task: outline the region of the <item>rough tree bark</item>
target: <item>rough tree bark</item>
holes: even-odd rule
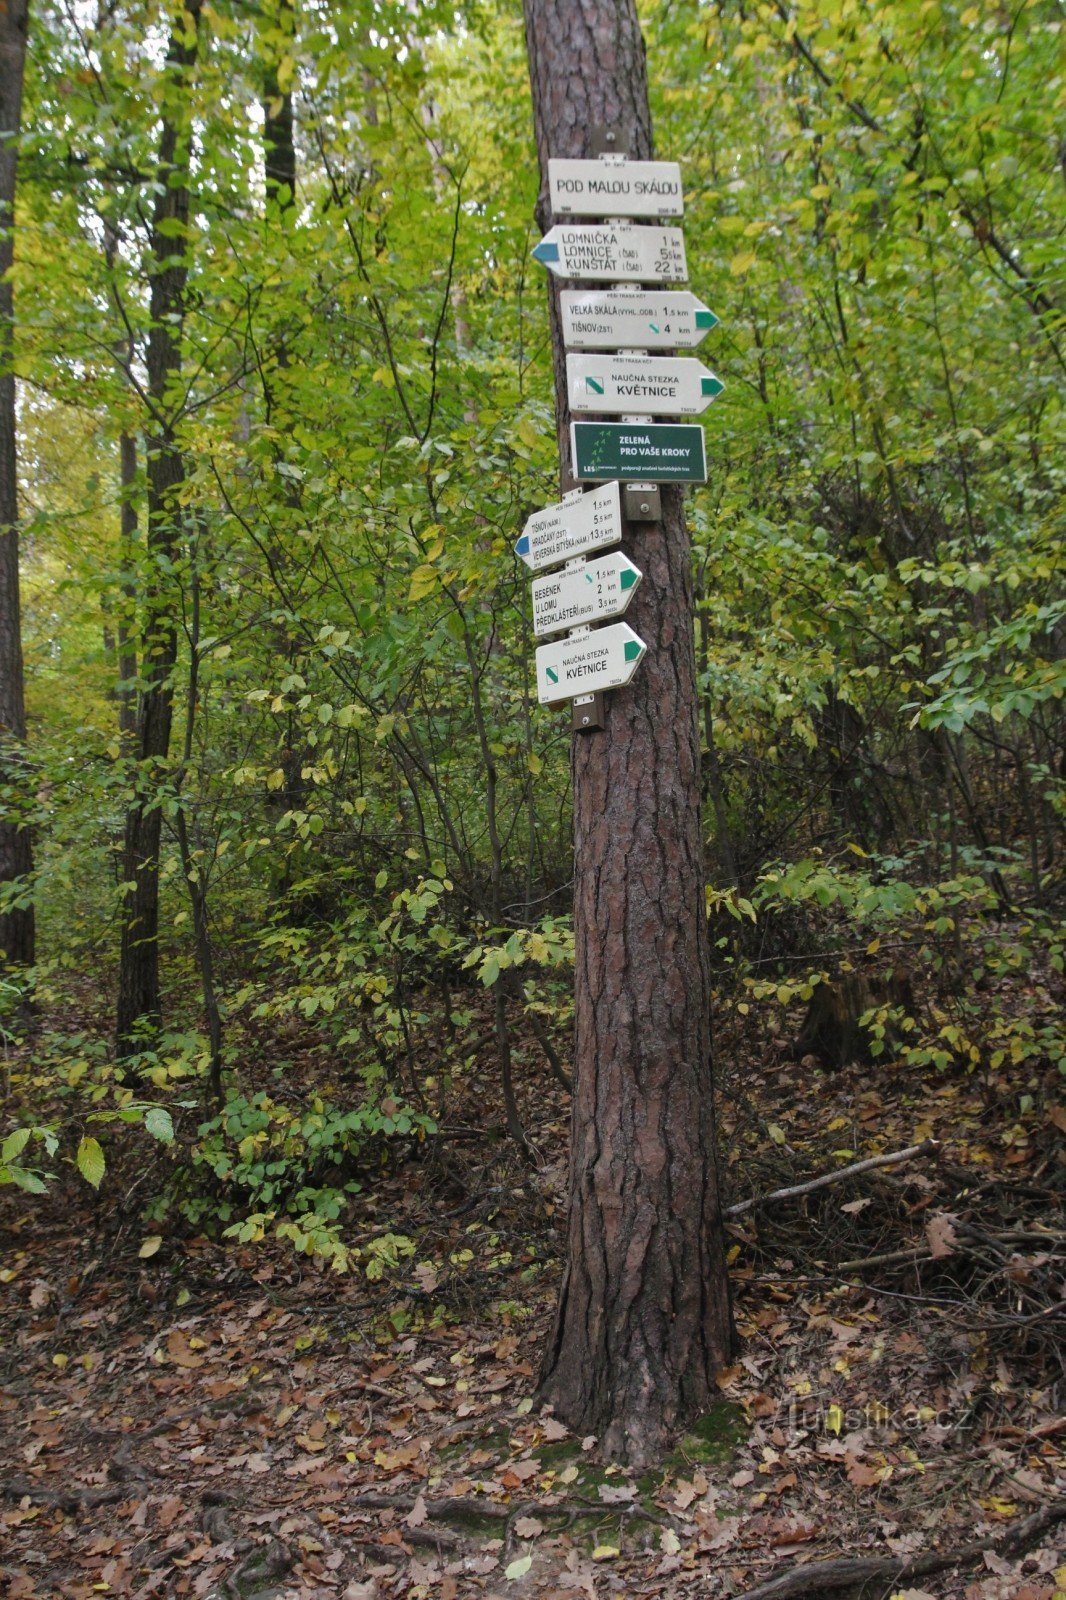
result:
[[[714,1401],[716,1372],[729,1358],[734,1340],[715,1165],[709,1025],[709,979],[700,806],[700,772],[690,544],[679,487],[664,488],[662,523],[627,524],[625,546],[645,574],[628,618],[650,649],[632,685],[607,697],[605,730],[575,737],[573,751],[576,971],[576,1024],[568,1253],[555,1322],[541,1367],[540,1394],[577,1433],[596,1433],[607,1453],[640,1464],[656,1458],[681,1423]],[[650,158],[652,143],[644,48],[633,0],[524,0],[536,139],[543,183],[537,219],[547,229],[547,158],[586,156],[591,127],[611,123],[633,158]],[[568,413],[557,285],[549,293],[563,490],[570,489]]]
[[[0,0],[0,793],[7,789],[12,800],[0,800],[0,885],[29,876],[32,870],[32,837],[21,813],[26,774],[25,743],[26,733],[20,605],[15,378],[13,371],[13,289],[8,275],[14,258],[15,198],[18,134],[20,126],[28,21],[28,0]],[[35,920],[32,905],[0,913],[0,960],[20,965],[32,965],[35,954]]]
[[[124,899],[116,1032],[120,1058],[136,1049],[138,1022],[157,1027],[161,1019],[158,944],[161,803],[173,718],[173,673],[178,651],[177,605],[173,569],[179,551],[181,511],[177,495],[185,476],[184,460],[175,432],[174,381],[181,369],[188,245],[185,233],[189,212],[190,77],[196,59],[201,0],[189,0],[174,19],[168,51],[151,248],[150,330],[145,354],[150,415],[146,436],[146,560],[143,601],[142,665],[135,748],[137,777],[126,819],[123,860]]]

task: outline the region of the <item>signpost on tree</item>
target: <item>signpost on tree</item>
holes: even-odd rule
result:
[[[621,495],[625,549],[643,575],[627,614],[643,656],[629,686],[603,697],[602,715],[574,721],[588,729],[573,740],[575,980],[575,1053],[567,1256],[555,1319],[540,1373],[540,1396],[577,1434],[596,1434],[605,1453],[639,1464],[656,1460],[679,1426],[714,1403],[716,1373],[730,1358],[734,1340],[716,1171],[709,1032],[709,965],[705,909],[691,552],[678,477],[702,477],[702,428],[666,425],[675,434],[699,435],[699,471],[669,476],[639,469]],[[634,0],[523,0],[541,184],[538,218],[546,237],[534,253],[548,266],[556,411],[564,493],[575,487],[560,281],[568,277],[679,281],[687,275],[680,229],[631,225],[621,200],[611,195],[601,224],[556,224],[549,197],[549,162],[581,163],[584,188],[581,205],[589,205],[588,163],[607,152],[624,157],[630,180],[653,153],[645,56]],[[626,438],[650,435],[654,426],[631,417],[618,424],[574,424],[595,432],[593,469],[601,462],[609,428]],[[537,652],[590,649],[614,625]],[[689,319],[680,345],[696,343],[695,307],[686,304]],[[683,438],[669,448],[692,450]]]

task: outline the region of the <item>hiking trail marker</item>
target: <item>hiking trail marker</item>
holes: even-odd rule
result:
[[[550,208],[555,216],[681,217],[684,207],[680,167],[676,162],[636,161],[623,157],[585,160],[548,159]]]
[[[535,513],[527,520],[522,534],[515,544],[515,553],[534,571],[561,564],[570,559],[620,542],[622,537],[622,520],[619,483],[606,482],[603,487],[590,493],[575,490],[562,501]]]
[[[683,235],[679,228],[608,222],[588,225],[556,224],[533,249],[532,256],[560,277],[587,281],[685,282],[688,276]]]
[[[595,691],[622,687],[631,680],[647,649],[646,645],[628,624],[620,622],[595,630],[581,630],[565,639],[555,640],[536,648],[536,667],[538,699],[541,704],[552,704]]]
[[[626,610],[643,574],[622,552],[616,551],[588,562],[579,560],[558,571],[534,580],[531,587],[534,635],[542,636],[582,626],[621,614]]]
[[[616,422],[571,422],[571,449],[574,477],[584,481],[619,479],[665,483],[705,482],[707,476],[702,425],[657,424],[640,421]]]
[[[532,582],[533,630],[537,637],[570,631],[536,649],[537,694],[542,705],[572,700],[572,726],[578,733],[605,727],[603,691],[628,685],[648,648],[624,621],[593,629],[588,625],[624,613],[642,577],[640,569],[619,550],[584,561],[584,554],[620,543],[624,529],[621,480],[626,480],[626,512],[634,524],[660,518],[658,484],[707,481],[703,427],[652,419],[698,415],[722,392],[722,382],[697,359],[674,353],[695,348],[719,319],[693,293],[664,287],[688,281],[684,234],[661,220],[683,216],[684,199],[678,163],[631,160],[618,149],[594,159],[549,159],[549,202],[555,222],[531,253],[558,278],[608,285],[602,288],[564,290],[559,296],[570,412],[619,415],[620,421],[571,421],[572,478],[603,485],[588,494],[578,489],[528,519],[514,550],[530,569],[560,568]],[[619,142],[616,128],[606,127],[590,130],[587,147],[594,151]],[[570,223],[570,217],[602,220]]]
[[[584,350],[659,349],[694,348],[717,323],[716,315],[689,291],[606,290],[564,290],[560,297],[564,342],[568,349]]]
[[[623,352],[614,355],[568,354],[566,358],[569,398],[572,412],[641,413],[661,415],[689,415],[701,413],[723,391],[723,383],[697,359],[634,355]]]

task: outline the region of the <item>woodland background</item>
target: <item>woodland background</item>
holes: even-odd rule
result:
[[[557,1253],[571,982],[569,719],[536,707],[526,569],[511,550],[527,514],[556,498],[558,475],[544,281],[531,257],[537,190],[521,13],[514,4],[210,3],[181,16],[158,4],[39,4],[33,6],[19,156],[14,291],[28,732],[23,765],[5,770],[2,803],[33,831],[33,877],[2,887],[8,906],[35,906],[37,965],[2,974],[4,1164],[17,1250],[3,1282],[26,1285],[72,1213],[160,1310],[201,1248],[228,1271],[293,1273],[324,1297],[374,1293],[373,1339],[386,1345],[463,1308],[436,1285],[523,1268],[491,1313],[520,1331]],[[1018,1229],[1044,1228],[1055,1201],[1063,955],[1062,508],[1062,18],[1058,7],[821,0],[719,5],[648,2],[644,22],[658,154],[682,162],[691,284],[721,319],[699,351],[727,385],[706,419],[710,479],[687,502],[693,536],[723,1165],[735,1199],[932,1133],[963,1141],[941,1208],[1016,1164],[1042,1198]],[[115,1047],[125,824],[137,804],[160,817],[162,1023]],[[800,1241],[738,1233],[736,1271],[791,1270],[805,1248],[872,1257],[904,1216],[877,1203]],[[173,629],[173,730],[165,757],[136,762],[137,695],[160,692],[158,643]],[[180,477],[174,539],[152,539],[144,441],[163,437]],[[1046,1263],[1022,1282],[999,1262],[981,1287],[1001,1318],[1043,1316],[1050,1303]],[[176,265],[188,279],[168,315],[175,358],[154,389],[149,368],[152,292]],[[503,1195],[432,1247],[409,1212],[412,1191],[429,1210]],[[1001,1329],[1045,1404],[1053,1338]],[[44,1353],[56,1344],[54,1286],[34,1310]],[[190,208],[158,225],[159,194],[184,185]]]

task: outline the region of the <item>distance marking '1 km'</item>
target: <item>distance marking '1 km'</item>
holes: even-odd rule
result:
[[[585,482],[615,479],[669,483],[705,482],[707,477],[703,427],[691,424],[661,424],[633,422],[571,422],[571,448],[574,477]]]
[[[696,358],[634,355],[622,353],[608,355],[572,353],[566,356],[569,399],[572,411],[585,412],[672,415],[692,415],[701,413],[722,391],[725,385]]]
[[[568,349],[593,350],[694,348],[717,323],[716,315],[689,291],[593,290],[564,290],[560,297],[564,344]]]
[[[562,224],[554,226],[532,250],[532,255],[560,278],[592,281],[685,282],[688,276],[683,235],[680,228],[603,223],[599,224]]]
[[[576,638],[554,640],[536,649],[536,667],[538,699],[541,704],[554,704],[589,692],[622,687],[630,681],[648,647],[627,623],[621,622],[591,631]]]
[[[639,161],[626,159],[578,160],[552,158],[548,161],[550,206],[554,215],[637,217],[680,217],[683,213],[683,197],[680,168],[677,162]]]
[[[616,551],[550,574],[534,580],[531,586],[534,634],[539,637],[620,615],[626,610],[643,574],[622,552]]]
[[[618,543],[622,537],[622,517],[618,482],[607,482],[601,489],[579,495],[536,512],[527,520],[522,534],[515,545],[515,553],[534,571],[561,564],[571,558]]]

